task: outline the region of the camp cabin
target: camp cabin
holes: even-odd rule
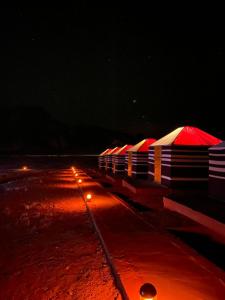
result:
[[[151,179],[157,183],[172,187],[198,186],[207,184],[208,180],[208,162],[209,164],[208,148],[221,142],[221,140],[195,127],[184,126],[186,127],[180,127],[153,143],[149,149],[149,174]]]
[[[134,147],[131,145],[125,145],[122,147],[117,151],[113,154],[112,159],[113,169],[113,173],[116,175],[123,175],[125,174],[126,164],[126,154],[128,150],[132,147]]]
[[[105,154],[106,167],[106,171],[111,173],[112,172],[113,164],[112,165],[113,154],[117,152],[120,148],[121,147],[116,147],[107,152],[107,154]]]
[[[156,141],[156,140],[152,138],[148,138],[143,140],[132,147],[127,151],[126,158],[126,171],[128,176],[131,177],[143,179],[147,179],[148,175],[148,156],[149,146]]]
[[[100,170],[105,170],[106,168],[106,162],[105,157],[109,151],[113,150],[111,149],[107,148],[109,149],[107,149],[101,153],[98,157],[98,166]]]

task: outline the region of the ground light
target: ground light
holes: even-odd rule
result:
[[[153,285],[149,283],[146,283],[142,285],[140,289],[140,300],[157,300],[157,293],[156,289]]]
[[[24,171],[28,170],[28,167],[27,166],[23,166],[22,169]]]
[[[78,177],[78,173],[75,173],[75,177]]]
[[[89,201],[92,199],[92,194],[90,193],[89,192],[86,196],[86,200]]]
[[[82,179],[80,179],[79,178],[78,183],[82,183]]]

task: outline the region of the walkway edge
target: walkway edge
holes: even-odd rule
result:
[[[104,252],[107,262],[109,266],[115,282],[115,284],[119,291],[123,300],[129,300],[129,298],[123,285],[119,275],[113,262],[113,260],[108,250],[101,233],[94,218],[93,214],[87,203],[83,194],[83,191],[81,187],[79,186],[78,186],[81,196],[84,202],[88,213],[90,217],[93,224],[95,230],[97,234]]]
[[[166,197],[165,196],[163,200],[164,206],[165,208],[183,215],[204,226],[222,236],[225,237],[225,224],[222,223],[202,213],[192,209],[187,206],[184,205],[170,199]]]

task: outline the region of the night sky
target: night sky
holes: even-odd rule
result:
[[[89,5],[84,1],[72,7],[54,6],[50,8],[13,6],[1,10],[1,33],[3,86],[1,100],[1,107],[16,107],[21,105],[38,106],[43,107],[57,120],[75,125],[84,124],[130,132],[149,132],[149,136],[154,135],[159,138],[161,133],[166,133],[178,126],[187,125],[197,126],[224,139],[224,112],[221,107],[225,94],[224,84],[225,74],[224,28],[208,15],[200,20],[198,14],[194,21],[191,15],[184,17],[181,13],[176,21],[172,15],[166,16],[138,4],[124,7],[107,4],[98,7]]]

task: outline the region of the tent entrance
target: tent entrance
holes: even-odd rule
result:
[[[154,181],[158,183],[161,183],[161,146],[155,146],[154,153]]]
[[[132,152],[128,152],[128,176],[130,176],[131,178],[132,174]]]

